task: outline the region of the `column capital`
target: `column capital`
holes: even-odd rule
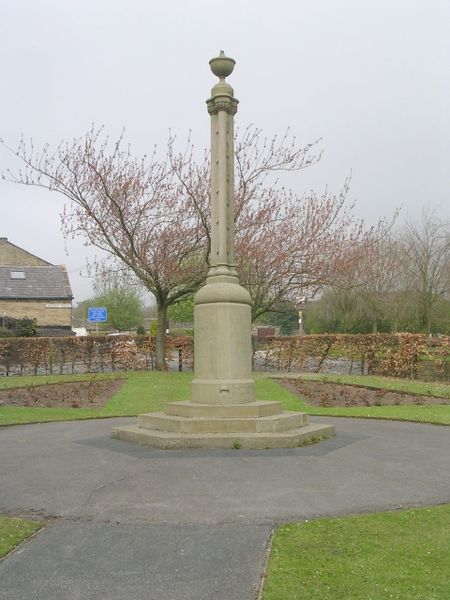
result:
[[[234,115],[237,111],[238,100],[234,98],[227,95],[218,95],[214,96],[207,100],[207,109],[209,114],[213,115],[217,114],[221,110],[225,111],[229,114]]]

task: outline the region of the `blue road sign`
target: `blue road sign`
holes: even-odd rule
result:
[[[91,322],[106,322],[107,320],[107,308],[103,307],[89,307],[88,310],[88,321]]]

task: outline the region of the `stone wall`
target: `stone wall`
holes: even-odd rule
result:
[[[4,238],[0,238],[0,266],[49,266],[50,263],[24,250],[8,241],[8,239],[3,237]]]
[[[15,319],[31,318],[36,320],[38,326],[66,326],[70,327],[72,323],[72,306],[70,301],[26,300],[0,300],[0,322],[2,314]]]

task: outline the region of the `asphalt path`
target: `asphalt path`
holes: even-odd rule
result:
[[[303,448],[272,450],[156,450],[109,438],[112,426],[136,419],[114,419],[30,425],[0,428],[0,513],[46,518],[48,526],[0,563],[0,600],[88,600],[126,598],[130,600],[253,600],[258,595],[270,533],[276,524],[320,517],[450,502],[450,427],[377,420],[320,418],[335,425],[337,437]]]

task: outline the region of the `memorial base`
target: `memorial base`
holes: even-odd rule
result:
[[[315,439],[327,438],[334,436],[334,426],[315,423],[310,424],[306,413],[287,411],[281,411],[281,403],[257,401],[235,405],[199,404],[188,401],[167,403],[164,412],[139,415],[137,425],[122,426],[113,428],[112,437],[121,440],[162,449],[201,448],[226,448],[259,449],[296,447]]]

